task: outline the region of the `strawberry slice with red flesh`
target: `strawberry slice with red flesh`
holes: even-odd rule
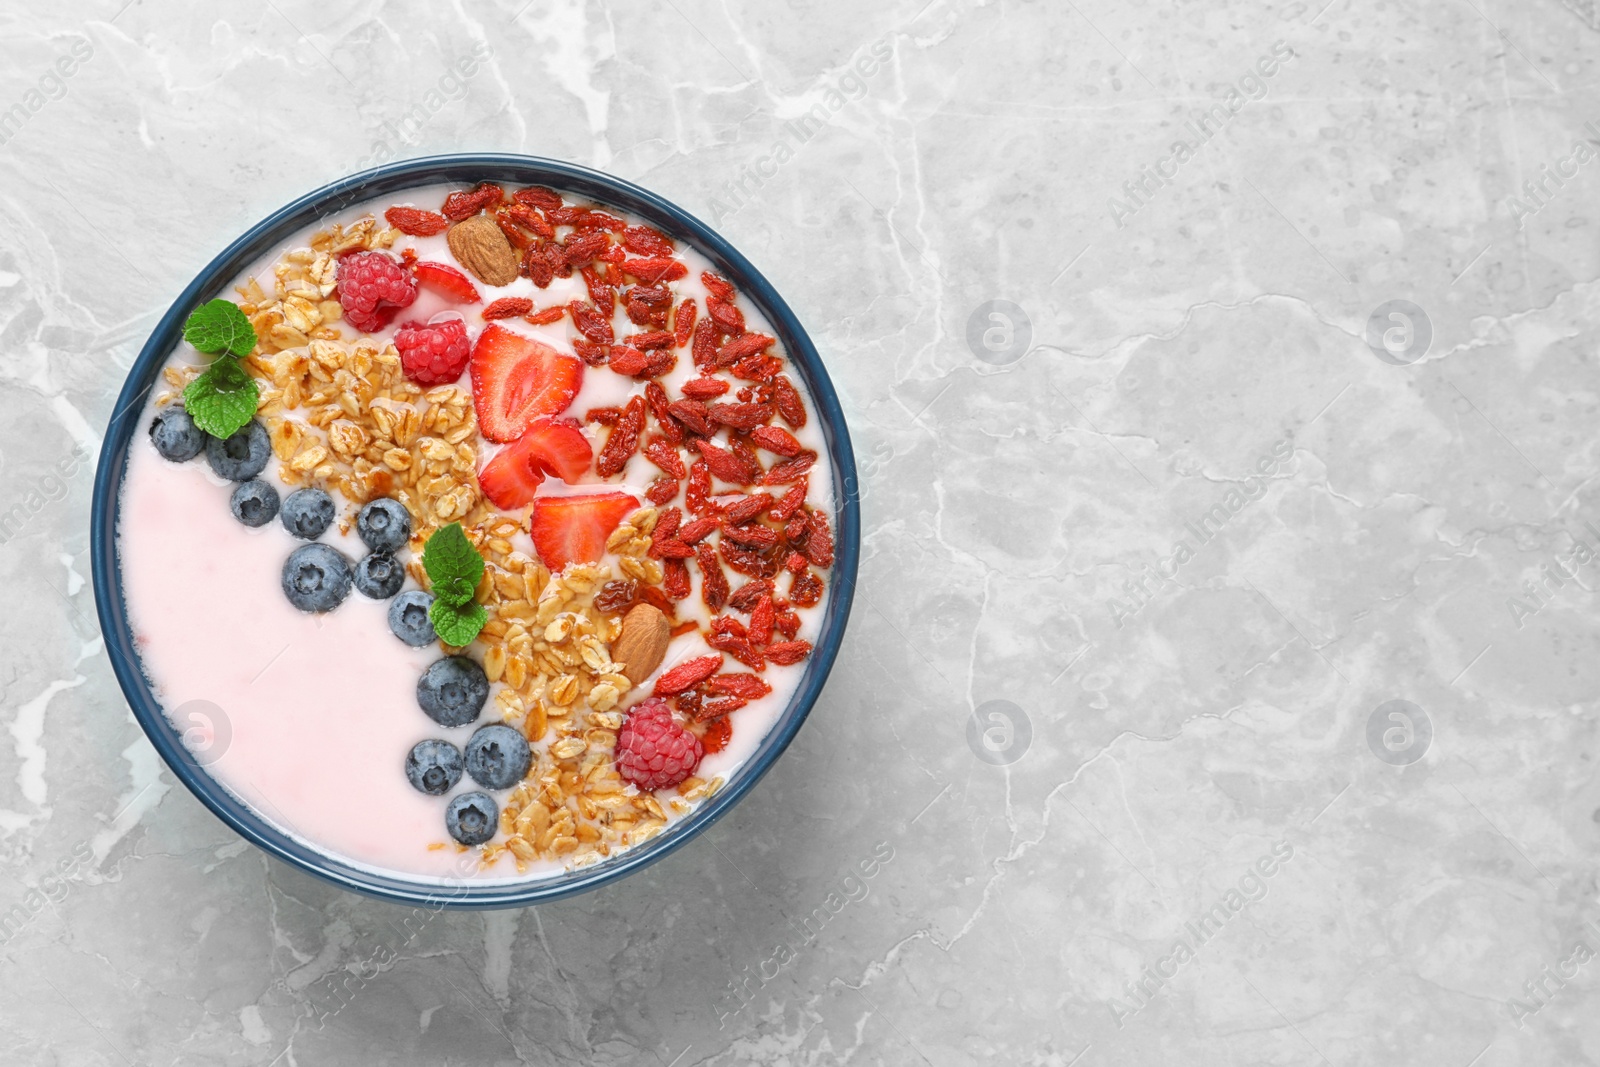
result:
[[[593,449],[576,420],[569,418],[542,418],[535,421],[518,440],[495,455],[479,474],[479,484],[490,501],[503,510],[515,511],[532,502],[538,488],[546,476],[554,476],[570,484],[577,482],[589,469],[593,461]]]
[[[564,355],[544,343],[519,334],[496,322],[486,325],[475,344],[469,364],[474,400],[480,430],[487,440],[502,443],[518,440],[537,419],[558,415],[567,409],[582,387],[584,364],[575,357]]]
[[[415,263],[414,272],[417,280],[420,285],[458,304],[474,304],[481,301],[480,295],[470,279],[458,269],[445,264],[429,261]]]
[[[606,541],[622,520],[639,506],[635,497],[622,493],[611,492],[576,496],[540,496],[535,500],[529,523],[531,537],[542,562],[551,572],[557,572],[570,563],[596,562],[604,555]]]

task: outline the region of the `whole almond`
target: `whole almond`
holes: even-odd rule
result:
[[[493,286],[503,286],[515,280],[518,275],[519,258],[506,236],[491,217],[479,214],[452,225],[447,234],[448,246],[455,257],[470,273],[486,284]]]
[[[623,619],[621,632],[611,647],[612,660],[625,664],[623,674],[636,685],[653,673],[663,661],[670,639],[671,626],[665,615],[657,608],[648,604],[639,604],[632,608]]]

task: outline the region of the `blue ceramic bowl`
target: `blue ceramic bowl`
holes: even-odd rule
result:
[[[859,504],[852,448],[839,401],[816,349],[790,307],[745,257],[703,222],[660,197],[626,181],[572,164],[527,156],[489,154],[438,156],[388,164],[335,182],[280,209],[246,232],[208,265],[169,308],[132,367],[108,427],[94,485],[91,542],[94,591],[107,653],[133,712],[163,759],[196,797],[243,837],[292,865],[342,887],[397,902],[434,907],[509,907],[548,901],[598,887],[647,866],[687,843],[729,811],[762,777],[788,746],[813,706],[839,651],[852,601],[859,554]],[[194,757],[152,693],[133,642],[125,608],[116,535],[119,492],[131,443],[139,431],[144,399],[180,339],[182,323],[192,308],[225,292],[235,276],[300,230],[362,201],[426,184],[452,182],[465,186],[482,179],[515,185],[540,184],[626,210],[696,247],[766,316],[809,389],[827,441],[835,491],[837,546],[829,600],[819,639],[794,698],[755,752],[715,797],[650,841],[594,865],[558,877],[518,884],[484,885],[467,880],[449,887],[356,867],[290,837],[224,789]]]

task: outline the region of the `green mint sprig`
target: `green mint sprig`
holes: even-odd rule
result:
[[[485,569],[484,560],[467,538],[459,522],[441,528],[430,536],[424,547],[422,562],[431,584],[434,601],[430,609],[430,617],[436,633],[445,644],[455,647],[465,646],[477,636],[487,621],[487,611],[473,599]]]
[[[255,380],[241,365],[240,358],[249,354],[257,344],[257,335],[252,324],[237,305],[225,299],[218,298],[196,308],[187,319],[183,330],[185,339],[200,352],[217,356],[209,368],[185,387],[184,394],[185,408],[200,428],[215,437],[227,438],[248,424],[255,414],[259,401],[259,388]]]

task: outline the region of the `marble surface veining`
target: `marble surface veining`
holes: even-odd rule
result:
[[[1600,1063],[1597,720],[1600,271],[1600,19],[1591,0],[1212,2],[1073,0],[727,3],[73,2],[0,8],[0,720],[0,1062],[31,1065],[524,1064],[1514,1065]],[[107,665],[86,580],[91,466],[123,375],[161,309],[239,231],[302,192],[376,161],[464,149],[571,158],[649,186],[712,222],[775,282],[813,333],[840,391],[859,455],[864,521],[862,580],[842,657],[811,720],[770,776],[705,838],[618,886],[530,911],[424,916],[336,891],[247,847],[175,782],[133,721]]]

